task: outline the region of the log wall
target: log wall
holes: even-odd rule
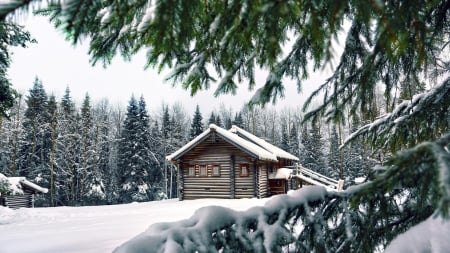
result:
[[[239,164],[251,164],[252,157],[224,140],[220,136],[213,134],[182,156],[183,165],[181,170],[183,174],[179,177],[183,182],[183,199],[214,198],[234,198],[254,197],[252,170],[251,169],[248,177],[240,177],[239,172]],[[213,166],[220,166],[220,176],[213,176]],[[200,174],[203,166],[207,167],[207,175],[205,176]],[[195,167],[195,175],[189,175],[189,167]],[[231,174],[233,161],[234,163],[234,171],[233,175]],[[234,187],[231,185],[234,180]],[[234,193],[231,189],[234,188]]]
[[[12,195],[2,196],[0,200],[0,203],[4,206],[9,207],[13,209],[23,208],[24,207],[28,208],[33,207],[33,194],[28,192],[26,192],[22,195]]]

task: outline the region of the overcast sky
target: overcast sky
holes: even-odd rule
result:
[[[108,98],[111,103],[126,106],[132,94],[138,97],[143,94],[150,111],[158,111],[163,102],[170,104],[180,101],[189,112],[193,112],[195,105],[199,104],[203,114],[208,113],[213,109],[218,109],[221,103],[237,112],[253,95],[244,85],[240,88],[236,96],[228,95],[223,95],[216,98],[212,95],[215,87],[191,97],[189,91],[183,90],[180,85],[172,87],[171,83],[163,81],[169,70],[159,75],[155,69],[144,70],[145,58],[145,51],[135,56],[131,62],[125,62],[119,56],[114,59],[113,63],[105,68],[100,63],[93,67],[89,62],[88,49],[88,43],[86,42],[74,46],[64,39],[62,32],[56,30],[45,18],[28,16],[19,21],[39,43],[32,44],[27,48],[13,48],[12,64],[8,74],[14,88],[26,94],[31,87],[36,76],[41,79],[47,92],[52,93],[59,99],[63,94],[68,85],[75,101],[80,102],[88,92],[94,102],[102,98]],[[304,84],[304,93],[298,95],[294,81],[286,84],[286,98],[278,101],[276,107],[281,108],[288,106],[296,107],[301,105],[313,88],[324,81],[325,75],[317,74]],[[262,72],[256,79],[261,85],[266,78]]]

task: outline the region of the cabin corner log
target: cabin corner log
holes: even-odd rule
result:
[[[181,160],[178,164],[178,174],[177,172],[178,188],[179,200],[183,200],[184,198],[184,180],[182,171],[184,170],[183,162]]]
[[[234,155],[231,155],[230,158],[230,197],[231,199],[235,199],[235,175],[236,171],[235,166],[235,160]]]

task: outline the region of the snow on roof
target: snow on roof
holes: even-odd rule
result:
[[[165,158],[170,161],[171,161],[177,158],[194,147],[210,134],[212,130],[228,141],[244,150],[245,150],[258,157],[258,159],[265,160],[274,161],[278,161],[276,155],[259,146],[236,135],[214,124],[210,124],[208,129],[198,136],[176,151],[170,155]]]
[[[287,180],[291,178],[292,176],[292,170],[287,168],[280,168],[275,172],[277,173],[269,174],[269,179],[283,179]]]
[[[270,152],[274,154],[279,158],[288,159],[292,160],[299,161],[299,158],[281,149],[252,134],[234,125],[233,125],[229,132],[240,134],[251,141],[262,147]]]
[[[24,194],[23,189],[23,185],[27,186],[41,193],[47,193],[49,189],[41,187],[29,181],[24,177],[7,177],[4,175],[0,173],[0,181],[2,181],[7,180],[9,183],[9,187],[12,195],[22,195]]]

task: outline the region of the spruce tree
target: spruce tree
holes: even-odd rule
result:
[[[149,200],[157,200],[159,193],[159,182],[160,178],[159,173],[161,170],[160,162],[157,158],[152,148],[152,141],[151,134],[150,119],[147,110],[145,101],[142,95],[139,100],[138,107],[139,124],[138,127],[139,137],[137,150],[137,154],[140,160],[140,164],[138,165],[142,168],[141,170],[145,171],[146,179],[145,184],[148,188],[147,193]]]
[[[211,124],[216,124],[216,117],[214,113],[215,112],[211,112],[208,122],[208,126]]]
[[[241,128],[244,128],[244,125],[241,112],[237,112],[239,113],[236,113],[233,121],[233,125],[235,125]]]
[[[195,112],[193,116],[190,131],[190,139],[193,139],[204,131],[203,123],[202,122],[203,118],[200,112],[199,106],[197,104]]]
[[[223,127],[222,120],[220,116],[221,115],[217,115],[215,118],[214,124],[215,124],[220,127]]]
[[[80,132],[79,123],[77,117],[77,110],[71,96],[70,88],[66,87],[65,93],[60,102],[58,124],[58,137],[56,147],[56,160],[58,167],[56,172],[55,185],[58,202],[59,205],[74,205],[78,202],[79,173],[78,175],[80,160]]]
[[[330,172],[325,168],[325,164],[323,150],[323,141],[317,124],[312,124],[308,132],[305,127],[302,133],[302,140],[303,150],[302,154],[303,158],[302,161],[302,165],[307,168],[327,176],[330,176]]]
[[[57,133],[58,127],[58,111],[56,99],[54,95],[51,95],[48,102],[48,111],[50,118],[50,142],[49,167],[50,172],[49,179],[49,206],[55,206],[55,171],[57,171],[56,154],[56,150],[58,131]]]
[[[27,105],[25,112],[23,124],[23,134],[21,138],[19,165],[19,175],[26,177],[30,180],[43,186],[49,188],[50,182],[50,173],[49,168],[51,144],[50,115],[48,105],[48,97],[40,79],[36,78],[32,87],[25,101]],[[37,203],[39,206],[41,203]],[[49,203],[45,203],[47,206]]]
[[[344,169],[342,165],[341,167],[341,152],[339,149],[339,139],[336,127],[337,126],[333,124],[332,128],[331,129],[331,134],[329,144],[328,162],[328,166],[330,173],[330,175],[334,178],[336,178],[343,179],[344,173]]]
[[[233,124],[230,117],[227,117],[224,123],[224,128],[227,129],[231,129],[231,128]]]
[[[298,134],[297,128],[294,122],[292,124],[289,135],[289,148],[287,151],[296,156],[299,157],[300,149]]]
[[[289,151],[290,149],[289,140],[289,136],[286,123],[283,122],[281,126],[281,148],[286,151]]]
[[[140,106],[133,95],[128,104],[126,116],[118,145],[119,145],[118,150],[118,168],[119,200],[122,203],[128,203],[132,201],[145,201],[149,200],[148,170],[141,156],[143,151],[141,142],[142,127],[141,123]],[[142,115],[143,119],[146,116]]]
[[[363,148],[363,143],[359,140],[354,140],[351,144],[346,146],[345,151],[346,156],[345,157],[344,167],[346,183],[350,184],[354,183],[355,178],[366,177],[368,176],[368,170],[365,156]],[[355,116],[350,129],[352,133],[357,131],[360,126],[360,122],[359,117]]]
[[[80,134],[81,142],[80,167],[79,171],[80,175],[80,201],[84,204],[89,204],[97,202],[100,196],[104,196],[104,189],[102,189],[102,180],[97,167],[96,160],[97,151],[96,148],[96,136],[94,127],[92,107],[91,104],[90,95],[86,94],[81,107],[81,136]]]

